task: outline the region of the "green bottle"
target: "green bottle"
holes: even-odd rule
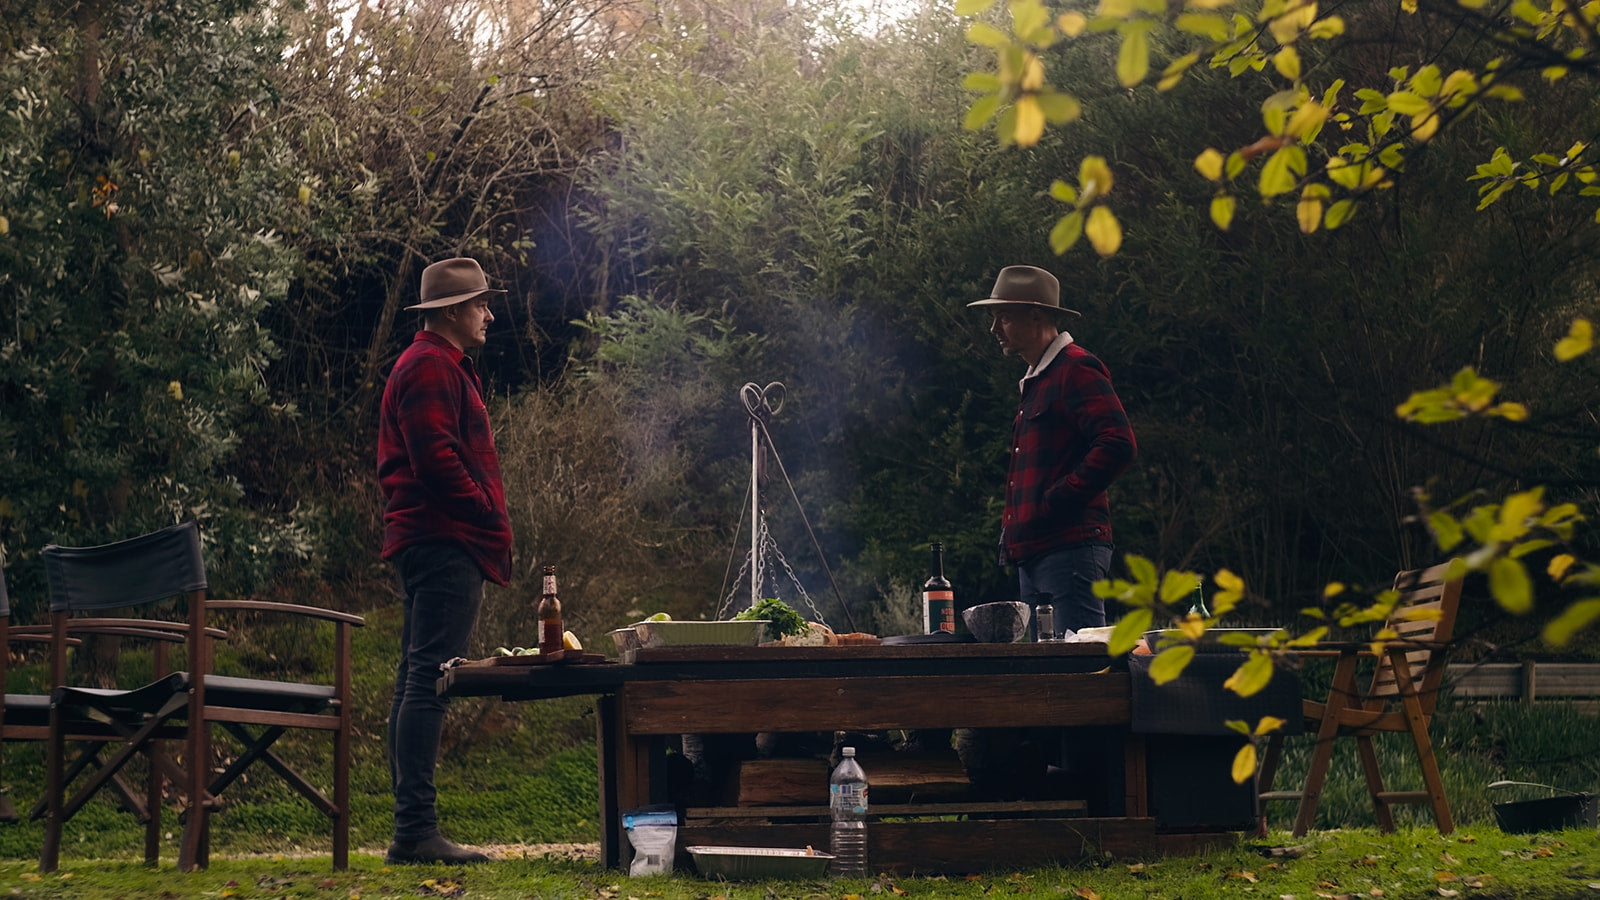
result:
[[[1202,618],[1210,618],[1210,613],[1205,604],[1202,585],[1198,582],[1191,595],[1191,604],[1189,609],[1189,613],[1197,615]]]

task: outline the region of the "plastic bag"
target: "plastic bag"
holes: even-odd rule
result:
[[[651,806],[622,811],[622,819],[626,835],[634,854],[629,866],[628,875],[633,876],[667,873],[673,869],[677,823],[676,809],[671,806]]]

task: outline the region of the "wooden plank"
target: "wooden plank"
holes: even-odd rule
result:
[[[627,734],[780,732],[965,727],[1015,727],[1125,724],[1130,718],[1130,681],[1126,671],[1084,674],[1042,674],[1026,676],[1026,690],[1019,690],[1019,679],[1002,675],[881,677],[794,678],[777,685],[766,679],[631,682],[622,687]]]
[[[1600,663],[1539,663],[1530,664],[1516,663],[1451,664],[1448,668],[1446,683],[1457,697],[1482,698],[1528,698],[1531,692],[1533,699],[1568,698],[1600,698]]]
[[[1048,643],[974,643],[902,645],[859,645],[800,647],[735,645],[643,648],[624,654],[623,661],[638,665],[692,662],[768,662],[781,661],[804,662],[948,659],[1017,659],[1107,656],[1107,644],[1099,642]]]
[[[600,843],[600,861],[603,867],[611,869],[621,868],[624,838],[619,812],[617,778],[614,774],[619,771],[618,749],[620,716],[617,712],[617,701],[614,696],[602,695],[596,699],[596,740],[598,779],[598,808]]]
[[[1048,801],[934,802],[871,804],[872,815],[887,817],[936,817],[954,815],[1008,815],[1042,813],[1063,813],[1082,812],[1088,808],[1085,800],[1052,800]],[[757,820],[809,818],[826,819],[831,815],[827,805],[789,805],[757,807],[736,806],[716,807],[685,807],[684,821],[714,820],[718,819]]]
[[[900,874],[957,874],[1071,863],[1090,855],[1105,853],[1122,858],[1152,858],[1160,847],[1153,819],[1115,818],[1036,819],[911,822],[873,822],[868,829],[868,858],[870,871]],[[824,823],[755,826],[746,822],[724,825],[684,825],[677,830],[678,866],[690,871],[693,862],[683,848],[699,845],[783,847],[828,849],[828,825]]]

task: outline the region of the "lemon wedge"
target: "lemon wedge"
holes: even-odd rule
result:
[[[581,643],[577,637],[572,631],[568,630],[563,633],[563,645],[565,649],[576,651],[580,651],[583,649]]]

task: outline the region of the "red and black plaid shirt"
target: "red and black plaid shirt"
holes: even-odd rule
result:
[[[473,557],[488,580],[504,586],[509,580],[513,536],[505,501],[498,459],[480,382],[471,359],[442,335],[420,330],[391,371],[382,399],[378,439],[378,474],[385,500],[383,558],[388,559],[406,547],[429,542],[457,542]]]
[[[1136,453],[1135,437],[1103,363],[1064,335],[1065,344],[1038,371],[1023,380],[1021,403],[1016,417],[1002,523],[1001,564],[1013,564],[1045,551],[1081,543],[1111,543],[1112,533],[1106,488],[1133,463]]]

